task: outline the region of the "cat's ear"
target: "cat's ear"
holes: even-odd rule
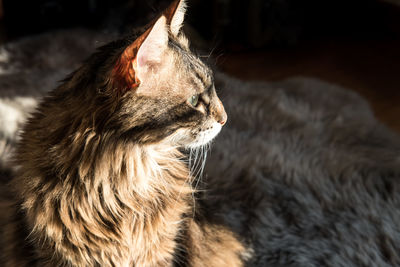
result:
[[[167,22],[165,17],[161,16],[156,22],[153,26],[150,31],[141,44],[138,50],[136,57],[136,67],[134,64],[133,67],[139,80],[143,80],[145,76],[149,69],[161,63],[163,55],[167,47],[168,43],[168,34],[166,22]]]
[[[145,80],[147,73],[157,67],[157,65],[161,63],[164,53],[168,46],[168,38],[167,19],[163,14],[156,22],[132,43],[126,47],[116,64],[114,71],[114,80],[118,83],[118,87],[126,89],[136,89],[142,81]]]
[[[176,0],[172,2],[172,4],[165,10],[164,15],[165,15],[167,19],[167,23],[170,27],[170,30],[172,34],[176,36],[179,32],[182,27],[186,10],[186,4],[185,0]]]

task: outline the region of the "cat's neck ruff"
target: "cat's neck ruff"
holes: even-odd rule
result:
[[[23,197],[28,222],[32,230],[31,237],[44,241],[42,246],[36,249],[53,251],[49,258],[59,257],[58,262],[68,262],[75,266],[94,266],[97,262],[117,266],[130,266],[133,262],[140,266],[155,266],[162,265],[172,260],[184,215],[191,212],[192,191],[189,171],[179,150],[166,144],[140,145],[133,143],[115,143],[104,146],[90,162],[78,165],[83,169],[73,170],[69,173],[63,173],[64,177],[56,177],[52,180],[36,177],[37,183],[43,183],[42,190],[46,194],[45,203],[41,197]],[[29,175],[29,171],[21,168],[22,176]],[[32,193],[22,192],[22,196],[32,196]],[[80,177],[72,178],[75,173]],[[72,249],[77,253],[68,253]],[[39,189],[29,189],[25,187],[26,191]]]
[[[142,146],[138,145],[133,145],[132,147],[128,147],[122,160],[125,160],[126,170],[126,178],[131,186],[131,189],[145,199],[149,198],[154,200],[153,193],[158,192],[168,196],[173,195],[177,193],[182,194],[193,193],[190,186],[191,178],[189,171],[185,162],[184,155],[175,147],[168,144],[160,144],[155,144]]]

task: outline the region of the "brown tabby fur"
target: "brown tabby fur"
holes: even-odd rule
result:
[[[5,224],[3,240],[6,246],[2,248],[2,266],[169,266],[173,265],[204,266],[242,266],[240,254],[244,252],[243,247],[230,231],[219,226],[203,222],[193,214],[193,181],[179,147],[191,145],[201,133],[210,131],[212,122],[226,123],[226,115],[221,103],[216,95],[211,72],[202,62],[190,53],[187,41],[179,31],[185,8],[184,2],[175,1],[147,31],[134,40],[126,39],[112,43],[93,56],[58,88],[45,98],[24,128],[16,155],[17,175],[11,184],[16,197],[9,192],[1,192],[13,199],[1,206],[9,221]],[[161,61],[149,61],[146,71],[140,70],[138,54],[153,33],[162,32],[156,28],[165,23],[169,29],[167,50],[160,57]],[[200,104],[194,109],[185,100],[194,94],[200,94]]]

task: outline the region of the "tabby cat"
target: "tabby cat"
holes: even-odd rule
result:
[[[9,220],[3,229],[2,266],[165,266],[178,265],[201,266],[240,266],[244,248],[231,231],[220,226],[202,222],[193,212],[194,206],[193,198],[195,181],[189,171],[183,149],[195,150],[207,145],[219,132],[228,119],[223,106],[216,94],[211,70],[190,52],[188,42],[181,30],[185,9],[185,1],[174,1],[141,35],[113,42],[101,48],[44,99],[25,125],[16,153],[15,159],[17,175],[11,182],[15,199],[1,205]]]

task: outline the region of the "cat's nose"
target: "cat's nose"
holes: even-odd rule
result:
[[[224,111],[222,115],[222,117],[221,115],[218,121],[218,124],[219,122],[222,126],[226,123],[227,119],[227,115],[225,111]]]
[[[218,98],[215,104],[215,112],[214,116],[217,122],[223,125],[226,123],[227,119],[227,115],[225,111],[224,107],[222,103]]]

